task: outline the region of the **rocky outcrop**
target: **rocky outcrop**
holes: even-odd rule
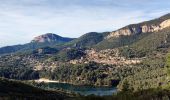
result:
[[[60,43],[67,42],[68,42],[74,39],[70,38],[68,38],[62,37],[58,35],[52,33],[49,33],[35,37],[32,41],[33,42],[43,43],[46,42],[60,42],[58,43],[62,42]]]
[[[137,25],[126,27],[110,33],[106,38],[107,39],[114,37],[125,36],[133,35],[138,34],[144,33],[155,32],[159,31],[165,28],[170,27],[170,19],[168,19],[162,22],[158,25],[146,25],[148,24],[144,25]]]
[[[47,42],[48,41],[49,42],[54,41],[56,36],[54,34],[50,33],[42,35],[36,37],[31,41],[34,42]]]

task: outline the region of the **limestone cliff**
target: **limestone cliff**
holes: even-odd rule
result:
[[[170,19],[168,19],[161,22],[162,23],[155,25],[157,24],[146,25],[148,24],[139,25],[141,24],[136,25],[138,24],[131,26],[130,26],[120,29],[116,31],[111,32],[106,38],[107,39],[114,37],[125,36],[133,35],[138,34],[144,33],[155,32],[159,31],[165,28],[170,27]]]

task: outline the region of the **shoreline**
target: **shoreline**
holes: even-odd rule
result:
[[[67,83],[65,82],[61,82],[57,80],[50,80],[46,78],[41,78],[36,80],[32,80],[30,81],[34,81],[38,83],[44,82],[45,83]]]
[[[98,87],[118,87],[116,86],[103,85],[101,86],[93,85],[85,85],[75,84],[67,82],[62,82],[58,80],[52,80],[45,78],[39,78],[41,79],[33,80],[29,80],[31,81],[35,81],[37,83],[43,83],[41,82],[48,83],[57,83],[70,84],[76,86],[85,86]]]

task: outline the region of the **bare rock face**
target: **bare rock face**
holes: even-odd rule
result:
[[[139,26],[137,25],[133,27],[128,27],[120,29],[116,31],[110,33],[106,38],[107,39],[114,37],[125,36],[133,35],[138,34],[152,32],[156,32],[168,27],[170,27],[170,19],[164,21],[158,25],[144,25],[140,26],[139,24]]]
[[[166,28],[170,26],[170,19],[164,21],[160,24],[161,28]]]
[[[33,42],[38,42],[42,43],[45,42],[51,42],[56,40],[57,36],[56,35],[51,33],[49,33],[35,37],[32,41]]]
[[[69,38],[65,38],[52,33],[46,33],[48,34],[41,35],[34,38],[31,42],[43,43],[46,42],[57,42],[61,43],[64,42],[68,42],[74,39]]]

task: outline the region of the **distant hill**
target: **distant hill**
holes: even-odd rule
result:
[[[46,33],[48,34],[41,35],[37,37],[36,37],[29,43],[21,45],[8,46],[0,48],[0,55],[12,53],[19,52],[31,51],[36,49],[48,46],[49,47],[53,47],[57,45],[61,44],[74,40],[74,38],[68,38],[62,37],[58,35],[51,33]]]
[[[94,48],[99,49],[108,49],[121,47],[130,45],[136,42],[141,40],[141,39],[145,40],[145,38],[151,39],[154,38],[154,40],[163,41],[164,41],[167,35],[164,35],[164,32],[165,30],[167,34],[168,33],[170,25],[170,13],[159,18],[152,20],[136,24],[129,25],[117,30],[110,33],[106,36],[104,40],[100,42],[96,45],[95,44]],[[144,42],[147,44],[149,42],[145,41],[143,41],[143,44],[139,45],[141,46],[145,45],[144,44]],[[160,36],[162,37],[164,36],[165,37],[161,39],[163,40],[160,40]],[[154,43],[150,41],[149,43]],[[160,35],[159,38],[158,35]],[[150,35],[151,34],[153,35]]]

